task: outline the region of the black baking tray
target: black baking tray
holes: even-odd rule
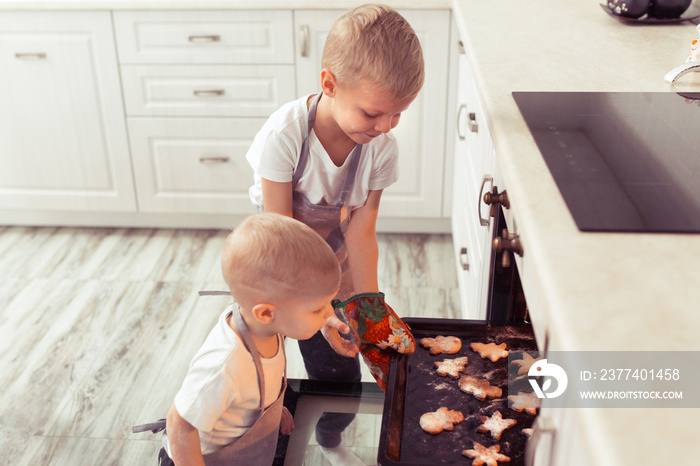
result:
[[[377,463],[381,466],[404,465],[469,464],[471,459],[462,455],[462,450],[473,448],[473,440],[487,447],[496,444],[502,445],[500,452],[510,457],[509,466],[523,465],[525,449],[528,438],[521,430],[531,427],[536,416],[511,410],[508,405],[508,358],[502,358],[495,362],[482,358],[468,346],[473,342],[507,344],[507,351],[537,351],[536,341],[530,324],[504,323],[490,323],[486,321],[447,319],[405,318],[404,322],[409,325],[416,340],[416,351],[410,355],[395,354],[391,359],[384,406]],[[503,392],[501,399],[482,401],[460,390],[457,379],[438,376],[434,368],[434,361],[465,356],[469,359],[466,374],[489,379],[491,384],[500,387]],[[419,426],[419,418],[423,413],[436,410],[442,406],[461,411],[465,417],[464,421],[454,426],[454,430],[435,435],[424,432]],[[456,354],[430,355],[428,350],[418,345],[420,338],[454,335],[462,339],[462,349]],[[481,433],[475,430],[481,423],[478,416],[490,416],[496,411],[500,411],[504,418],[517,419],[517,424],[504,432],[499,441],[492,439],[489,432]],[[524,386],[513,385],[513,391],[532,391],[526,380],[519,380]]]

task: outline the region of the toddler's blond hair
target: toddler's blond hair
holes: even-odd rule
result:
[[[332,27],[325,42],[322,59],[322,68],[326,68],[334,74],[339,85],[352,87],[366,80],[386,91],[393,93],[395,101],[416,96],[422,87],[424,80],[424,64],[421,46],[415,32],[406,20],[392,8],[384,5],[369,4],[358,7],[348,12],[337,20]]]
[[[322,237],[309,227],[297,220],[282,215],[271,213],[264,213],[251,216],[244,220],[225,240],[222,256],[222,270],[223,276],[235,300],[246,309],[251,309],[255,304],[268,303],[278,305],[286,299],[295,298],[316,297],[331,293],[338,288],[341,276],[341,269],[335,254]]]

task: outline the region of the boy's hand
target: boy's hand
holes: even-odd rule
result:
[[[291,435],[291,430],[295,427],[293,417],[286,407],[283,407],[281,418],[280,427],[280,433],[284,435]]]
[[[321,331],[324,337],[335,351],[343,356],[354,358],[359,351],[359,347],[355,343],[344,338],[339,334],[342,333],[346,335],[350,334],[351,330],[349,326],[341,321],[337,316],[333,315],[328,318],[328,319]]]

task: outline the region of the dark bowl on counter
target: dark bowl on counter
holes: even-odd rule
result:
[[[649,8],[647,13],[650,18],[663,19],[678,18],[688,9],[692,2],[692,0],[652,0],[649,5]]]

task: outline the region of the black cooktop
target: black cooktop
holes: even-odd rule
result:
[[[700,233],[700,99],[700,93],[680,95],[673,92],[646,93],[628,92],[514,92],[513,96],[580,231],[628,232]]]

